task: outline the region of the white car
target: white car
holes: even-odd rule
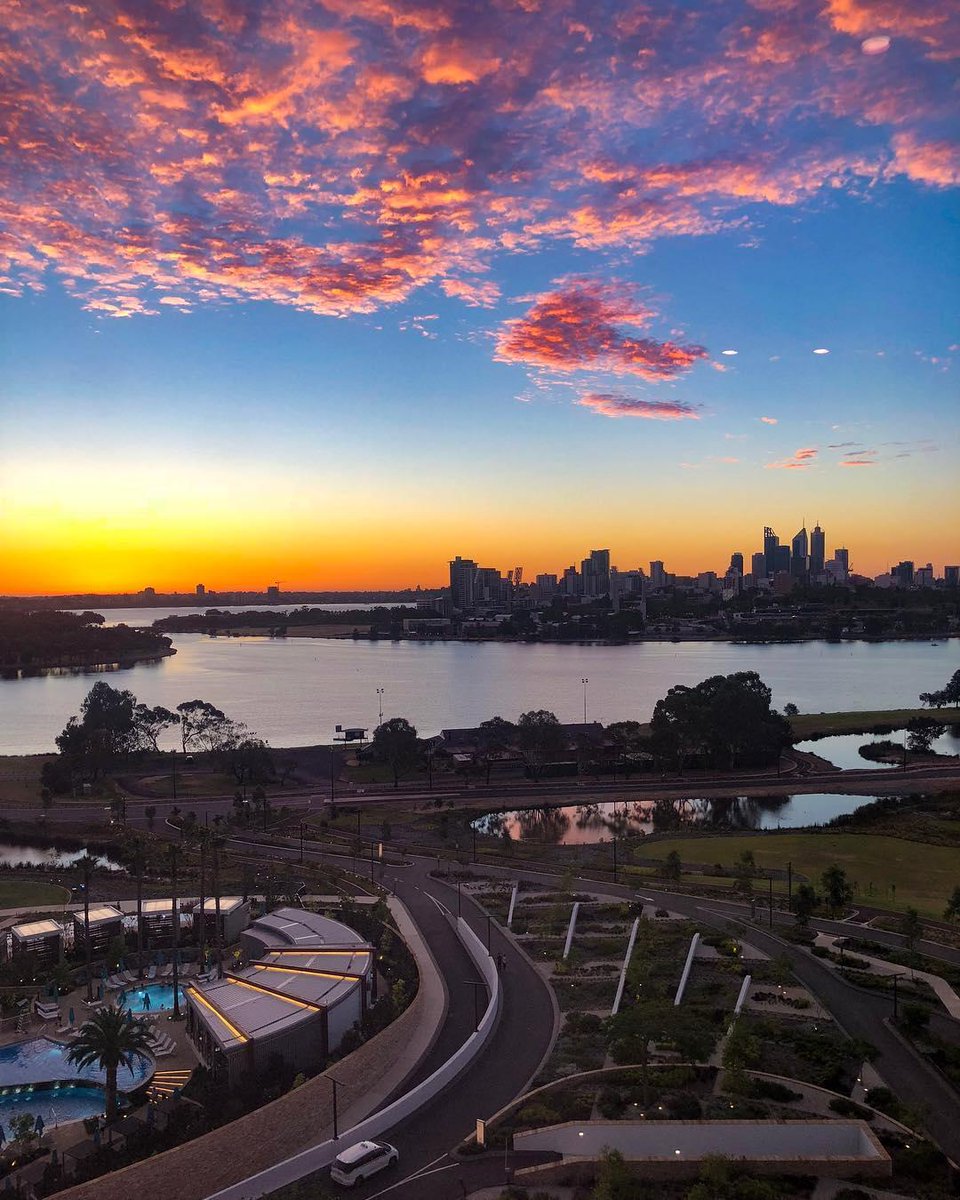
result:
[[[399,1158],[398,1150],[388,1143],[366,1140],[355,1144],[339,1154],[331,1167],[331,1179],[342,1186],[351,1187],[365,1180],[382,1170],[398,1162]]]

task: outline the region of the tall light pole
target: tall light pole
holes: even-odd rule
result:
[[[581,681],[583,688],[583,722],[585,726],[587,722],[587,686],[589,682],[588,678],[582,676]]]
[[[379,711],[378,716],[378,727],[383,724],[383,704],[384,688],[378,687],[376,691],[378,698],[378,707]]]

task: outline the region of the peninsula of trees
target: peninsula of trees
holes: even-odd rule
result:
[[[107,666],[129,667],[139,662],[155,660],[176,653],[170,638],[156,630],[129,627],[125,625],[105,626],[103,615],[88,611],[78,614],[61,611],[0,610],[0,672],[6,675],[27,674],[55,668],[78,670]]]

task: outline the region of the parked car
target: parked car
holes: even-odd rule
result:
[[[399,1154],[395,1147],[385,1142],[367,1140],[357,1143],[341,1152],[334,1161],[331,1168],[331,1180],[345,1187],[351,1187],[365,1180],[382,1170],[398,1162]]]

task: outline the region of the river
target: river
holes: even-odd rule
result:
[[[132,690],[140,701],[173,709],[182,701],[199,698],[210,701],[277,747],[330,742],[337,724],[375,727],[382,698],[384,718],[406,715],[424,736],[446,727],[470,726],[496,714],[513,719],[526,710],[546,707],[567,723],[583,720],[585,691],[588,720],[648,719],[657,700],[674,684],[694,684],[710,675],[755,669],[772,689],[776,707],[793,701],[801,711],[876,709],[916,706],[918,693],[942,687],[960,664],[960,641],[826,642],[756,645],[715,642],[649,642],[627,645],[431,642],[304,638],[210,638],[200,634],[175,634],[175,656],[116,672],[52,675],[0,681],[0,754],[39,753],[54,750],[54,739],[97,679]]]

